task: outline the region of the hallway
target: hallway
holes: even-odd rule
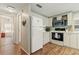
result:
[[[13,42],[16,40],[14,40],[15,38],[15,32],[14,27],[13,18],[6,16],[4,15],[6,14],[0,16],[0,22],[1,20],[0,25],[0,55],[13,55],[18,54],[19,48],[19,46],[14,44]],[[3,34],[2,35],[2,33],[3,33]]]
[[[29,21],[30,17],[29,19],[30,11],[30,4],[26,4],[20,3],[21,4],[13,3],[15,4],[10,3],[6,4],[8,3],[3,3],[1,4],[0,5],[0,55],[25,55],[26,53],[20,48],[20,44],[18,43],[21,43],[21,45],[23,48],[23,49],[28,51],[29,53],[30,51],[30,40],[28,43],[28,39],[30,39],[30,29],[29,31],[30,27],[29,23],[30,25],[30,19]],[[4,33],[6,35],[3,37],[1,37],[1,33]],[[26,22],[27,20],[27,24],[26,26]],[[15,44],[16,43],[18,44]]]
[[[0,41],[0,55],[17,55],[21,54],[20,48],[19,45],[14,44],[12,38],[11,37],[7,37],[5,38],[1,38]]]

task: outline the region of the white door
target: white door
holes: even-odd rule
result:
[[[42,48],[43,46],[43,35],[42,28],[40,27],[32,27],[32,38],[31,42],[32,48],[31,49],[32,53]]]

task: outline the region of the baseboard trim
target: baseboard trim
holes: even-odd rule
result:
[[[24,48],[19,44],[21,43],[14,43],[14,45],[19,45],[21,50],[21,51],[25,53],[24,55],[28,55],[30,54],[26,52]]]
[[[23,52],[26,54],[23,55],[31,55],[28,53],[27,52],[22,46],[20,47]]]
[[[52,42],[49,42],[43,45],[44,46],[48,44]]]
[[[40,49],[30,54],[32,55],[41,50],[43,50],[43,48],[40,48]]]

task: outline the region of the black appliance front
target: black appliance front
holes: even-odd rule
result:
[[[55,31],[65,31],[65,28],[55,28]]]
[[[63,33],[52,32],[52,39],[54,40],[63,41]]]

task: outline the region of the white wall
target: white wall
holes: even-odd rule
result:
[[[30,43],[31,45],[30,40],[30,18],[29,18],[31,10],[30,9],[30,5],[28,4],[24,7],[25,6],[22,7],[23,11],[23,13],[26,15],[22,15],[21,24],[21,44],[24,50],[25,50],[29,55],[31,51],[30,50],[30,46],[31,48]],[[27,25],[23,26],[22,21],[25,20],[26,20],[26,24]]]
[[[48,18],[41,15],[37,13],[33,12],[32,11],[32,15],[39,17],[43,19],[43,25],[44,27],[49,26],[49,19]],[[45,32],[44,30],[43,35],[43,44],[45,44],[49,42],[49,32]]]
[[[19,14],[18,12],[15,18],[14,16],[15,22],[14,20],[15,25],[14,23],[15,27],[15,43],[20,43],[22,48],[23,48],[23,51],[24,49],[26,53],[30,54],[30,46],[31,48],[30,43],[31,45],[30,40],[30,16],[29,18],[30,14],[30,10],[31,12],[30,5],[28,4],[21,4],[23,5],[19,6]],[[22,21],[25,20],[26,20],[26,24],[27,25],[23,26]],[[20,18],[21,19],[18,18],[19,16]]]
[[[74,12],[73,15],[73,19],[75,20],[79,20],[79,12]]]

